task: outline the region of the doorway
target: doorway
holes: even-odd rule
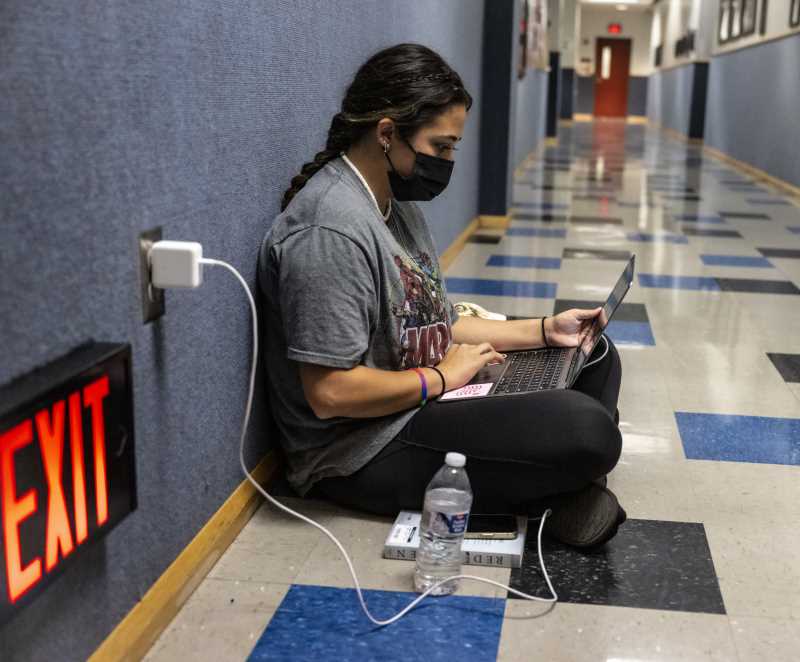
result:
[[[627,113],[628,89],[630,66],[631,40],[618,38],[596,38],[594,116],[599,117],[625,117]]]

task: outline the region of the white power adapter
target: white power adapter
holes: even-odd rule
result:
[[[202,244],[197,242],[164,240],[153,243],[148,253],[148,260],[150,267],[150,276],[153,287],[164,289],[171,288],[197,288],[203,283],[202,274],[203,253]]]

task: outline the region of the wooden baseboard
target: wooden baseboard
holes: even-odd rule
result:
[[[761,180],[770,184],[797,199],[792,201],[796,204],[800,203],[800,187],[797,186],[768,173],[748,163],[739,160],[717,149],[704,144],[702,149],[718,159],[742,170],[746,172],[756,179]]]
[[[630,124],[644,125],[648,124],[648,118],[645,116],[631,115],[627,117],[627,123]]]
[[[509,227],[510,223],[510,215],[483,215],[479,217],[479,228],[496,229],[505,229]]]
[[[573,121],[578,122],[591,122],[593,119],[593,114],[574,113],[573,116]]]
[[[112,662],[141,660],[223,553],[229,546],[262,502],[264,498],[246,478],[165,571],[90,657],[89,662]],[[279,467],[275,452],[269,452],[251,473],[260,485],[267,485]]]
[[[680,141],[700,146],[704,152],[721,161],[729,164],[741,170],[756,179],[771,185],[792,197],[792,203],[800,206],[800,187],[797,186],[768,173],[753,165],[739,160],[715,148],[708,145],[701,139],[691,138],[680,132],[660,124],[653,124],[654,127],[659,129],[668,135]]]
[[[480,217],[476,217],[462,232],[439,257],[439,263],[441,271],[447,270],[455,260],[458,255],[461,251],[471,235],[480,227]]]

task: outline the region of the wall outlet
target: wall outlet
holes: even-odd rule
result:
[[[164,290],[152,286],[147,256],[150,248],[154,243],[162,239],[162,228],[160,227],[142,232],[139,236],[139,260],[140,288],[142,305],[143,323],[146,324],[157,319],[165,314],[165,303]]]

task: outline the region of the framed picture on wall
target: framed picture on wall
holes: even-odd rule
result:
[[[789,19],[789,23],[790,27],[800,27],[800,0],[792,0],[790,8]]]
[[[741,18],[742,14],[741,10],[741,6],[744,0],[730,0],[730,8],[729,13],[730,17],[729,36],[731,40],[735,39],[741,36]]]
[[[547,5],[545,0],[528,0],[529,9],[528,14],[529,18],[528,23],[528,63],[531,68],[547,69],[549,65],[549,54],[547,44]]]
[[[518,79],[524,78],[527,70],[528,36],[529,6],[528,0],[521,0],[521,4],[519,42],[519,57],[517,71]]]
[[[730,38],[730,33],[729,29],[730,25],[730,0],[720,0],[719,9],[718,38],[718,43],[726,43]]]
[[[759,0],[719,0],[718,44],[724,44],[752,34],[756,31],[759,6]],[[761,0],[762,10],[762,25],[765,19],[764,12],[766,6],[765,1]]]
[[[757,0],[742,0],[741,21],[741,28],[740,32],[741,36],[746,36],[754,33],[756,29],[757,5]]]

